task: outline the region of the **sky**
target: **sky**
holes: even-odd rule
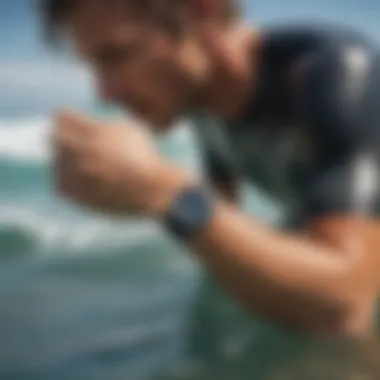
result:
[[[0,117],[16,116],[36,116],[48,113],[51,109],[62,106],[72,106],[83,107],[95,101],[91,86],[88,73],[72,59],[49,51],[40,39],[38,19],[35,12],[30,9],[30,0],[6,0],[0,2]],[[294,22],[325,21],[333,23],[347,24],[364,31],[380,41],[380,1],[375,0],[245,0],[244,7],[246,18],[253,23],[264,24]]]

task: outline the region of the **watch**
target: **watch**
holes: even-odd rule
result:
[[[201,186],[195,186],[197,187],[186,188],[177,195],[172,202],[165,216],[164,221],[166,228],[175,236],[184,240],[189,240],[195,235],[203,230],[212,218],[214,213],[214,197],[210,190]]]

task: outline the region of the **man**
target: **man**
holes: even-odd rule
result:
[[[63,196],[92,208],[121,215],[133,212],[159,218],[170,232],[189,246],[225,289],[248,310],[281,324],[307,333],[330,334],[351,337],[365,336],[372,333],[380,270],[380,224],[377,217],[379,202],[380,129],[380,64],[377,48],[362,36],[344,31],[310,27],[269,30],[250,29],[241,20],[234,0],[102,0],[94,1],[45,0],[42,9],[49,37],[56,39],[63,32],[70,37],[78,54],[92,69],[101,94],[105,100],[129,107],[137,115],[135,125],[111,125],[106,128],[77,114],[63,113],[56,119],[55,142],[57,187]],[[210,122],[201,128],[211,181],[216,192],[211,192],[188,173],[159,156],[147,134],[139,125],[149,125],[154,131],[164,131],[177,117],[192,114]],[[232,201],[240,176],[245,176],[283,202],[299,229],[277,231],[245,215]],[[230,150],[237,162],[230,159]]]

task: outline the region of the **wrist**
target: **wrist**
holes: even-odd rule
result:
[[[151,194],[148,198],[147,211],[149,215],[159,218],[165,217],[173,201],[183,190],[196,184],[196,180],[187,172],[177,167],[167,164],[161,167],[156,173],[155,180],[150,192]]]

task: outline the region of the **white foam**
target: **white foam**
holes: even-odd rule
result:
[[[26,205],[24,207],[20,204],[16,205],[1,206],[0,225],[0,232],[5,229],[6,233],[9,229],[19,231],[32,239],[38,246],[38,251],[49,255],[62,252],[78,255],[87,253],[96,254],[106,253],[109,249],[121,247],[132,248],[147,240],[154,239],[158,237],[160,233],[158,226],[152,222],[139,220],[133,221],[117,221],[99,217],[97,218],[71,215],[71,218],[55,217],[49,213],[42,213],[41,210],[34,210]]]
[[[37,118],[23,119],[18,119],[0,120],[0,159],[6,159],[23,163],[41,163],[46,162],[49,158],[49,119],[46,117],[35,117]]]

